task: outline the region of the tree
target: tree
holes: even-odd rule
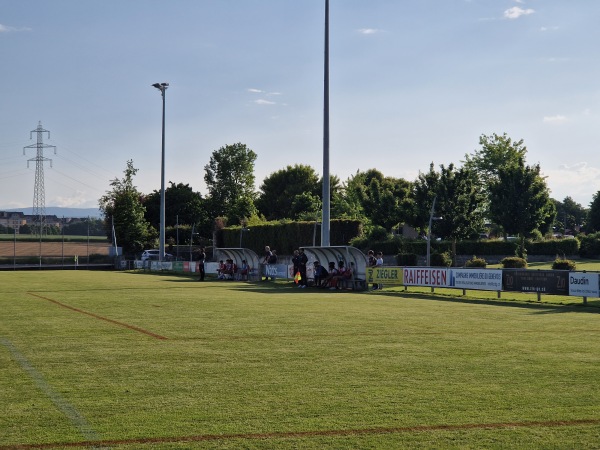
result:
[[[354,211],[354,214],[361,215],[370,221],[372,225],[381,226],[388,230],[400,223],[408,220],[412,217],[413,204],[411,194],[412,184],[404,179],[383,176],[381,172],[375,169],[370,169],[364,172],[358,172],[353,176],[349,178],[344,189],[344,201],[350,211]]]
[[[527,150],[522,139],[518,141],[514,141],[505,133],[501,136],[494,133],[492,136],[481,135],[479,139],[479,144],[483,147],[479,150],[475,151],[474,155],[465,155],[464,167],[476,172],[483,185],[486,186],[498,179],[498,172],[501,168],[518,165],[519,160],[525,160]]]
[[[104,224],[102,220],[94,218],[89,218],[83,219],[74,220],[68,224],[63,227],[64,234],[69,235],[87,236],[89,232],[89,236],[101,236],[105,234]]]
[[[427,229],[429,220],[430,213],[434,198],[436,197],[438,190],[440,175],[435,170],[433,161],[430,165],[429,171],[425,173],[420,172],[417,179],[413,184],[413,190],[412,195],[414,203],[414,211],[413,216],[410,221],[411,225],[417,229],[423,232]]]
[[[436,235],[452,240],[454,255],[456,252],[456,241],[464,239],[472,239],[478,236],[484,226],[484,212],[483,208],[485,197],[482,191],[480,182],[475,172],[465,167],[458,169],[452,164],[447,167],[440,165],[440,172],[435,172],[432,162],[429,172],[425,174],[420,174],[414,185],[414,191],[417,215],[415,221],[423,231],[429,224],[432,205],[435,198],[436,202],[434,215],[443,218],[432,223],[433,230],[429,230]]]
[[[195,225],[195,229],[202,234],[206,236],[210,235],[211,224],[206,207],[205,202],[199,192],[194,192],[192,188],[189,184],[177,183],[169,182],[169,186],[165,190],[165,223],[166,227],[174,227],[178,225]],[[155,190],[143,199],[143,203],[146,209],[145,217],[155,228],[159,228],[160,218],[160,191]]]
[[[133,178],[139,169],[133,168],[133,161],[128,160],[123,179],[116,178],[110,182],[112,189],[99,199],[99,206],[103,216],[107,237],[112,240],[112,228],[113,224],[116,237],[117,244],[123,248],[124,253],[134,253],[143,250],[156,236],[156,232],[144,218],[145,209],[141,201],[142,195],[133,184]]]
[[[593,195],[588,214],[586,230],[589,232],[595,232],[600,231],[600,190]]]
[[[525,166],[523,158],[520,158],[517,165],[503,166],[498,172],[498,179],[490,185],[490,209],[491,219],[503,227],[506,233],[520,236],[520,256],[525,257],[524,238],[545,224],[553,222],[556,214],[556,210],[550,198],[548,188],[544,179],[540,174],[540,165]]]
[[[256,153],[242,143],[224,146],[213,152],[209,163],[205,167],[205,174],[204,179],[208,189],[208,208],[212,218],[224,216],[228,218],[230,224],[239,224],[242,220],[255,214],[256,210],[254,203],[255,194],[254,189],[254,163],[257,157]]]
[[[322,211],[322,203],[320,197],[307,192],[305,193],[299,194],[294,197],[291,207],[291,214],[290,218],[299,220],[312,221],[318,219]]]
[[[275,172],[266,177],[260,187],[260,192],[256,201],[256,205],[260,213],[264,215],[267,220],[276,220],[285,218],[294,219],[298,218],[299,214],[305,212],[298,206],[307,202],[307,199],[321,198],[321,188],[319,176],[311,166],[305,165],[297,164]],[[314,202],[311,199],[308,203],[312,207]]]
[[[440,166],[440,175],[437,193],[437,205],[435,214],[444,218],[435,222],[436,233],[452,240],[455,244],[457,240],[477,238],[484,226],[484,198],[477,175],[472,171],[466,168],[456,169],[451,163],[448,167]]]
[[[585,225],[588,212],[582,205],[574,201],[571,197],[567,196],[562,202],[555,200],[553,202],[556,208],[556,218],[553,224],[554,230],[562,230],[562,234],[567,234],[567,231],[572,234],[578,233]]]

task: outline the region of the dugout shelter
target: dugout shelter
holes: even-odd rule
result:
[[[217,261],[223,260],[232,259],[238,268],[240,268],[244,259],[249,266],[248,277],[248,281],[258,281],[260,278],[260,263],[258,255],[252,250],[244,248],[217,248],[215,251],[215,256]]]
[[[312,266],[314,262],[318,260],[322,266],[327,267],[329,262],[335,262],[337,268],[339,260],[344,261],[345,267],[349,267],[354,262],[354,269],[353,282],[354,288],[366,289],[366,271],[368,262],[368,258],[363,252],[356,248],[351,246],[330,246],[328,247],[303,247],[304,251],[308,258],[307,266]]]

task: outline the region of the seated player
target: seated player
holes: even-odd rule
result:
[[[326,280],[329,274],[327,270],[322,266],[318,260],[313,263],[314,267],[313,274],[314,272],[314,283],[315,287],[326,287]]]
[[[246,261],[247,260],[242,260],[241,266],[238,268],[237,273],[237,279],[240,280],[247,281],[248,279],[249,267]]]
[[[338,271],[335,266],[335,262],[329,262],[329,269],[328,271],[329,273],[325,281],[324,287],[328,288],[327,287],[331,290],[335,290],[337,285],[337,281],[336,277],[338,276]]]

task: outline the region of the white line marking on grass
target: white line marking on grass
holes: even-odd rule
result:
[[[26,371],[38,387],[56,406],[71,422],[79,431],[84,438],[89,441],[99,441],[100,437],[87,422],[80,412],[51,387],[40,372],[35,369],[21,352],[13,345],[11,341],[3,337],[0,337],[0,344],[7,348],[13,357],[25,372]]]

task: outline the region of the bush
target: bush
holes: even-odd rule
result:
[[[390,233],[383,227],[375,224],[369,232],[367,232],[367,236],[370,240],[379,241],[384,241],[388,239],[390,235]]]
[[[529,255],[577,255],[580,250],[579,242],[578,239],[550,239],[539,242],[526,242],[527,251]]]
[[[576,264],[573,260],[563,259],[558,258],[553,262],[552,266],[552,270],[565,270],[574,271],[576,268]]]
[[[472,259],[466,261],[465,263],[465,267],[476,267],[485,268],[487,267],[487,263],[485,259],[481,258],[477,258],[476,256],[473,256]]]
[[[503,268],[526,268],[527,266],[527,262],[525,259],[518,257],[507,257],[501,260],[501,264],[503,265]]]
[[[600,253],[600,233],[594,233],[580,238],[581,242],[580,241],[579,256],[586,258],[592,258],[597,257]]]
[[[418,264],[418,258],[416,254],[412,253],[400,253],[396,255],[396,260],[398,265],[401,266],[417,266]]]
[[[430,265],[438,267],[450,267],[452,264],[452,258],[449,252],[444,252],[442,253],[434,253],[430,255]]]

